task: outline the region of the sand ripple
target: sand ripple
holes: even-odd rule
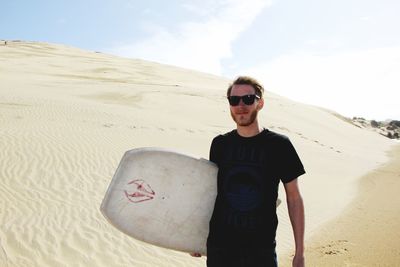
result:
[[[2,114],[8,125],[0,129],[0,160],[1,164],[0,173],[1,215],[0,220],[1,228],[0,237],[2,242],[0,252],[1,266],[189,266],[201,266],[204,260],[195,260],[185,254],[154,247],[125,236],[108,224],[100,213],[99,208],[102,198],[119,160],[125,149],[132,147],[132,139],[121,131],[114,137],[115,131],[109,132],[103,125],[107,122],[97,116],[97,110],[86,108],[80,109],[77,105],[48,103],[30,100],[30,105],[20,105],[12,109],[4,109]],[[128,143],[117,145],[111,140],[126,140]]]

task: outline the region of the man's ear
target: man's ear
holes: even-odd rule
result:
[[[264,105],[264,99],[262,98],[261,97],[258,101],[257,105],[257,109],[258,111],[262,109]]]

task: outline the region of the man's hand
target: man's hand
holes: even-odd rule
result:
[[[305,260],[303,255],[295,255],[293,259],[292,266],[295,267],[304,267],[305,265]]]
[[[199,253],[191,253],[189,254],[193,257],[201,257],[201,254]]]

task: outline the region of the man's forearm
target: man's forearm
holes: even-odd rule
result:
[[[304,211],[304,205],[301,196],[299,196],[294,199],[289,199],[287,200],[289,216],[291,221],[292,226],[294,235],[296,250],[296,254],[299,255],[303,255],[304,253],[304,230],[305,226]]]

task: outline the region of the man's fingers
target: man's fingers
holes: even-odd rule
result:
[[[199,253],[190,253],[191,256],[196,257],[201,257],[201,254]]]

